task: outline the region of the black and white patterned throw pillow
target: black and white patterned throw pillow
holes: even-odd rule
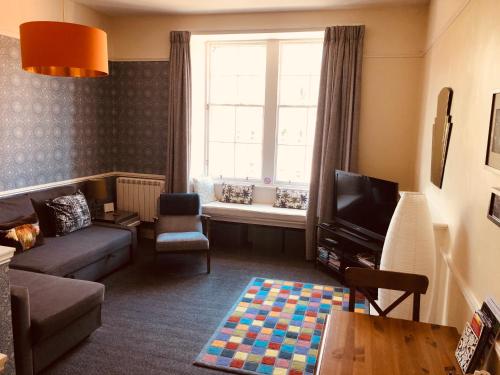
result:
[[[277,187],[276,190],[276,196],[275,200],[274,207],[297,209],[307,210],[308,205],[308,197],[309,193],[307,190],[291,189]]]
[[[228,184],[224,183],[222,190],[222,201],[226,203],[232,203],[245,204],[250,205],[253,201],[253,197],[254,185],[240,185]]]
[[[57,235],[64,235],[87,227],[91,225],[91,215],[85,197],[81,191],[78,191],[74,194],[60,197],[47,201],[47,205],[53,212],[56,224],[56,231]]]

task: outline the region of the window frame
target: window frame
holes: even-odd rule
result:
[[[270,186],[289,186],[303,188],[309,188],[309,182],[287,181],[278,180],[276,174],[277,169],[278,145],[278,131],[279,107],[302,108],[317,108],[317,105],[279,105],[280,63],[280,45],[286,43],[321,43],[324,41],[320,38],[274,39],[268,38],[266,39],[205,41],[205,87],[204,144],[204,160],[203,171],[205,176],[209,176],[210,112],[210,106],[253,107],[263,107],[262,165],[260,178],[242,178],[222,176],[211,176],[225,181],[238,183],[249,182],[259,185]],[[265,90],[264,104],[258,105],[215,103],[210,103],[211,75],[211,47],[215,45],[232,45],[252,44],[265,45],[266,49]],[[270,183],[265,182],[267,176],[271,179]]]
[[[280,78],[281,74],[279,70],[280,67],[281,45],[286,44],[295,44],[314,43],[323,44],[323,40],[319,38],[313,39],[294,39],[278,40],[278,58],[276,62],[278,69],[276,78],[278,83],[276,94],[277,102],[274,109],[276,113],[275,118],[275,143],[274,148],[275,152],[273,176],[273,184],[281,186],[285,185],[301,187],[308,187],[310,182],[304,182],[279,180],[277,179],[278,145],[279,147],[278,141],[279,137],[278,133],[279,127],[279,112],[280,108],[304,108],[308,110],[313,108],[317,108],[317,101],[315,105],[310,104],[298,105],[280,105],[280,84],[281,82]],[[320,68],[319,75],[321,75],[321,66]],[[314,140],[312,146],[314,148]],[[307,142],[305,146],[307,150]]]
[[[239,107],[261,107],[263,114],[263,133],[262,148],[264,148],[265,115],[266,101],[262,105],[252,104],[243,104],[211,103],[210,97],[211,81],[211,47],[218,45],[264,45],[266,48],[266,62],[265,83],[267,82],[267,40],[245,40],[243,41],[207,41],[205,44],[205,50],[206,54],[205,61],[206,66],[205,70],[206,74],[205,78],[206,82],[205,89],[205,115],[204,134],[205,138],[204,145],[204,175],[209,177],[209,156],[210,130],[210,106],[227,106],[236,108]],[[263,170],[261,165],[261,178],[243,178],[220,176],[216,176],[222,180],[238,182],[247,182],[258,183],[263,182]],[[267,84],[265,86],[267,92]],[[264,153],[262,152],[262,158]]]

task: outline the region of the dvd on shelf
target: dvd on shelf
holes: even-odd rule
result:
[[[318,259],[322,262],[326,264],[330,267],[337,269],[340,269],[341,265],[340,257],[331,250],[320,246],[318,248]]]
[[[475,311],[470,322],[466,322],[466,325],[455,352],[456,358],[464,374],[465,373],[471,373],[478,369],[482,368],[488,360],[494,350],[495,344],[499,336],[500,328],[500,309],[493,298],[488,298],[483,303],[481,309]]]
[[[330,259],[328,262],[328,265],[337,269],[340,269],[341,264],[340,261],[338,261]]]
[[[372,255],[374,254],[366,253],[360,253],[355,255],[356,260],[360,263],[369,267],[374,268],[375,266],[375,257]]]
[[[322,247],[318,247],[318,256],[321,260],[328,261],[329,253],[330,252],[326,249]]]

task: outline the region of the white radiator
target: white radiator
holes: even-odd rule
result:
[[[116,184],[117,192],[117,205],[118,210],[131,211],[139,213],[141,221],[152,222],[154,217],[156,216],[157,202],[160,193],[164,192],[165,184],[163,180],[159,180],[135,178],[119,177]]]

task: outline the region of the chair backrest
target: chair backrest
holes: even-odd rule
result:
[[[203,231],[200,213],[201,208],[199,196],[195,193],[162,193],[158,200],[158,221],[156,224],[156,233],[181,232],[192,232],[196,231],[201,232]]]
[[[429,281],[427,277],[423,275],[370,269],[364,268],[348,267],[345,272],[345,284],[350,288],[349,307],[349,311],[354,311],[355,299],[355,292],[357,290],[364,294],[370,303],[381,316],[385,316],[413,293],[413,314],[412,319],[419,322],[420,306],[420,295],[426,293],[428,287]],[[405,292],[383,311],[367,290],[371,288],[378,288],[402,291]]]

